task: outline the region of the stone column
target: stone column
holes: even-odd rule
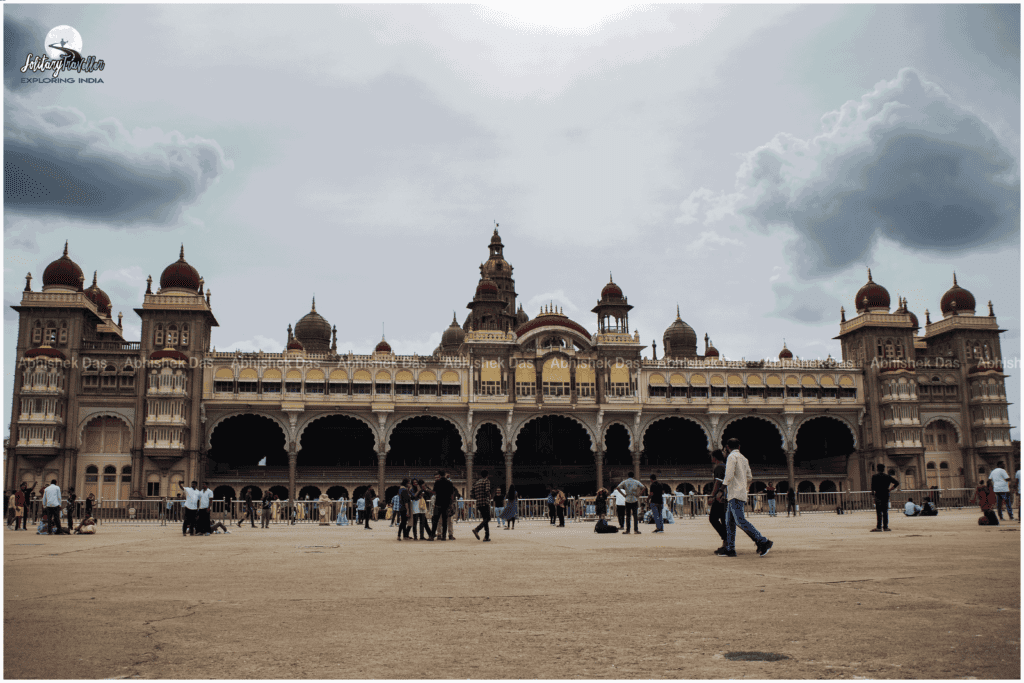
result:
[[[594,452],[594,456],[596,473],[597,489],[603,488],[603,472],[604,452],[599,450]]]
[[[473,464],[475,452],[473,451],[465,451],[466,469],[466,490],[463,497],[467,500],[467,505],[469,504],[468,500],[471,495],[473,484]]]
[[[513,451],[506,451],[504,455],[505,461],[505,470],[506,478],[505,491],[507,494],[508,488],[512,485],[513,463]]]
[[[632,462],[633,464],[632,469],[634,473],[634,477],[638,480],[642,479],[641,478],[640,466],[641,460],[641,452],[638,450],[634,450],[632,453]]]
[[[789,487],[795,491],[796,490],[795,473],[795,460],[794,462],[795,451],[791,449],[787,449],[785,453],[787,462]]]
[[[383,452],[378,454],[378,472],[377,493],[381,500],[384,501],[384,491],[386,468],[386,461],[387,453]]]
[[[289,472],[289,477],[288,481],[289,491],[289,499],[293,501],[297,500],[298,494],[296,487],[297,452],[288,452]]]

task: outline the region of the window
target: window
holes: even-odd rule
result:
[[[391,387],[390,383],[379,383],[375,383],[375,393],[379,395],[387,395],[391,393]]]
[[[263,393],[281,393],[281,383],[278,381],[271,381],[263,380],[262,387]]]
[[[708,389],[705,387],[692,387],[691,390],[691,396],[694,398],[708,398]]]
[[[234,393],[234,381],[214,381],[214,391],[221,393]]]
[[[414,394],[414,385],[410,383],[404,383],[400,384],[396,384],[396,395],[408,395],[410,396]]]
[[[570,393],[570,386],[568,382],[543,382],[543,396],[568,396]]]
[[[59,332],[59,345],[66,345],[68,341],[68,335],[67,324],[65,321],[62,326]]]
[[[164,333],[162,324],[157,324],[155,329],[154,338],[154,345],[158,348],[163,348],[164,344]]]
[[[482,395],[501,395],[501,383],[497,381],[481,381],[479,384],[479,388],[478,393]]]
[[[441,396],[459,396],[460,394],[461,385],[457,384],[442,384],[441,389]]]
[[[608,393],[608,395],[622,397],[630,395],[628,383],[610,383]]]
[[[764,398],[765,390],[764,388],[747,388],[747,396],[757,398]]]
[[[744,388],[729,387],[728,390],[728,397],[733,398],[744,398]]]
[[[188,347],[189,341],[189,324],[183,324],[181,332],[181,347]]]
[[[160,481],[154,482],[147,482],[147,497],[156,497],[160,496]]]
[[[524,397],[535,396],[536,382],[516,382],[516,396]]]
[[[368,383],[354,383],[352,386],[352,393],[360,395],[367,395],[371,393],[371,385]]]
[[[32,332],[32,343],[38,345],[42,343],[42,331],[41,324],[37,321],[34,328]]]
[[[132,470],[131,466],[125,465],[127,466],[122,467],[121,479],[122,483],[131,483],[131,478]]]
[[[595,383],[577,383],[577,395],[581,397],[591,397],[595,396]]]
[[[104,468],[103,479],[103,483],[112,483],[116,481],[116,467],[108,465]]]
[[[767,388],[767,394],[768,398],[783,398],[785,390],[782,388]]]
[[[86,468],[85,483],[96,483],[98,480],[98,467],[94,465],[90,465]]]
[[[834,388],[826,388],[821,390],[823,398],[830,398],[834,399],[838,397],[838,390]]]
[[[83,387],[88,389],[97,388],[99,384],[99,376],[94,374],[83,374]]]
[[[256,381],[240,381],[237,383],[238,393],[256,393],[258,384]]]
[[[726,393],[725,387],[711,387],[711,397],[718,398],[725,397]]]
[[[301,393],[302,389],[302,382],[288,381],[285,384],[285,393]]]
[[[940,469],[944,470],[948,470],[949,468],[949,463],[947,462],[941,462],[939,466]]]
[[[124,388],[134,388],[134,375],[122,375],[121,380],[121,386]]]
[[[418,395],[423,396],[438,396],[438,389],[436,383],[420,383],[418,386]]]
[[[328,389],[330,394],[343,395],[348,394],[348,387],[347,383],[341,382],[330,382]]]
[[[649,386],[649,396],[652,398],[667,398],[667,387],[663,385],[659,385],[657,386]]]
[[[307,394],[325,394],[325,384],[322,382],[307,382],[305,386],[305,390]]]
[[[173,346],[177,345],[178,337],[178,333],[177,328],[174,324],[168,327],[166,336],[167,346]]]

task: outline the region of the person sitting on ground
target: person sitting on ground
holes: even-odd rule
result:
[[[221,533],[221,532],[229,534],[231,533],[220,520],[216,522],[212,523],[210,527],[211,533]]]
[[[998,525],[999,521],[995,513],[994,509],[997,503],[997,499],[990,480],[986,486],[985,480],[981,480],[976,490],[975,496],[968,503],[978,502],[983,515],[978,522],[979,525]]]
[[[75,534],[96,534],[96,520],[90,516],[86,516],[81,522],[75,530]]]
[[[910,498],[904,507],[904,512],[906,516],[919,516],[922,511],[922,506],[917,505],[913,502],[913,498]]]
[[[595,511],[599,519],[606,519],[607,507],[609,494],[606,488],[600,488],[597,492],[595,500]]]
[[[935,504],[930,497],[925,497],[923,507],[921,513],[922,516],[937,516],[938,512],[937,508]]]

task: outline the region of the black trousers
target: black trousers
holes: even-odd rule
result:
[[[616,510],[620,529],[625,529],[625,506],[616,505]]]
[[[554,503],[548,503],[549,512],[550,524],[554,525],[556,521],[556,509]]]
[[[432,519],[432,526],[430,530],[430,537],[434,539],[437,535],[438,526],[441,526],[440,538],[447,539],[448,535],[449,519],[446,513],[446,506],[443,510],[439,504],[435,508]]]
[[[559,524],[557,525],[564,527],[565,525],[565,507],[560,507],[556,506],[556,512],[558,519]]]
[[[710,523],[722,539],[724,544],[727,540],[727,531],[725,521],[726,506],[724,502],[713,502],[710,508],[709,517]]]
[[[241,518],[238,522],[238,526],[241,527],[246,519],[251,522],[251,526],[255,528],[254,516],[255,517],[253,505],[246,505],[244,512]]]
[[[876,513],[876,528],[888,528],[888,506],[889,502],[888,498],[880,499],[876,497],[875,505]]]
[[[481,517],[482,521],[474,530],[476,532],[483,529],[485,533],[485,538],[489,538],[489,522],[491,518],[490,510],[490,506],[479,506],[477,509]]]
[[[638,502],[626,502],[625,506],[625,527],[628,531],[630,523],[630,517],[632,516],[633,527],[635,531],[639,531],[638,522]]]
[[[60,507],[44,507],[45,518],[49,533],[52,534],[56,531],[61,531],[60,514]]]
[[[365,509],[363,513],[364,528],[370,529],[370,525],[371,513],[369,509]]]
[[[197,532],[205,534],[212,533],[211,526],[210,508],[204,508],[198,510],[196,526]]]
[[[397,514],[399,519],[398,531],[397,534],[398,538],[402,538],[403,536],[408,537],[408,530],[409,516],[406,509],[402,508]]]
[[[422,539],[428,537],[430,533],[426,515],[425,513],[417,513],[413,515],[411,529],[413,537]],[[409,537],[409,529],[406,529],[405,536]]]
[[[197,510],[193,510],[188,508],[183,508],[183,513],[184,519],[182,528],[183,530],[183,535],[186,533],[193,536],[196,532],[196,528]]]
[[[792,501],[787,498],[787,517],[791,513],[796,517],[795,502],[796,501]]]

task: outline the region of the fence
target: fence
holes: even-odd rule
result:
[[[163,525],[183,522],[183,515],[180,500],[174,500],[168,509],[166,500],[100,500],[94,502],[92,514],[100,523],[126,523]],[[848,512],[874,511],[874,497],[871,491],[852,492],[797,493],[796,504],[800,513],[835,513],[838,507]],[[900,509],[911,497],[919,505],[928,495],[939,509],[968,508],[975,489],[917,490],[904,491],[898,489],[890,495],[891,509]],[[275,524],[320,524],[319,500],[304,501],[278,501],[272,504],[270,523]],[[677,496],[666,496],[666,505],[678,520],[703,516],[708,515],[709,495]],[[213,521],[236,522],[248,520],[244,501],[220,501],[211,502],[211,517]],[[568,521],[595,520],[594,496],[568,499],[565,516]],[[549,509],[546,499],[518,499],[518,519],[530,520],[549,519]],[[353,500],[331,501],[327,518],[334,525],[343,507],[349,524],[356,524],[356,504]],[[747,515],[764,515],[770,512],[765,493],[747,496]],[[479,516],[473,500],[462,500],[458,519],[475,521]],[[787,503],[785,494],[776,494],[776,514],[786,514]],[[85,501],[79,499],[75,505],[74,519],[79,521],[85,516]],[[255,524],[261,523],[261,501],[253,501]],[[27,511],[30,520],[36,521],[42,516],[31,505]],[[613,499],[609,499],[608,515],[614,517],[616,513]],[[647,497],[639,497],[640,510],[647,509]],[[386,506],[378,509],[378,521],[384,520]],[[431,516],[433,505],[427,503],[427,515]]]

